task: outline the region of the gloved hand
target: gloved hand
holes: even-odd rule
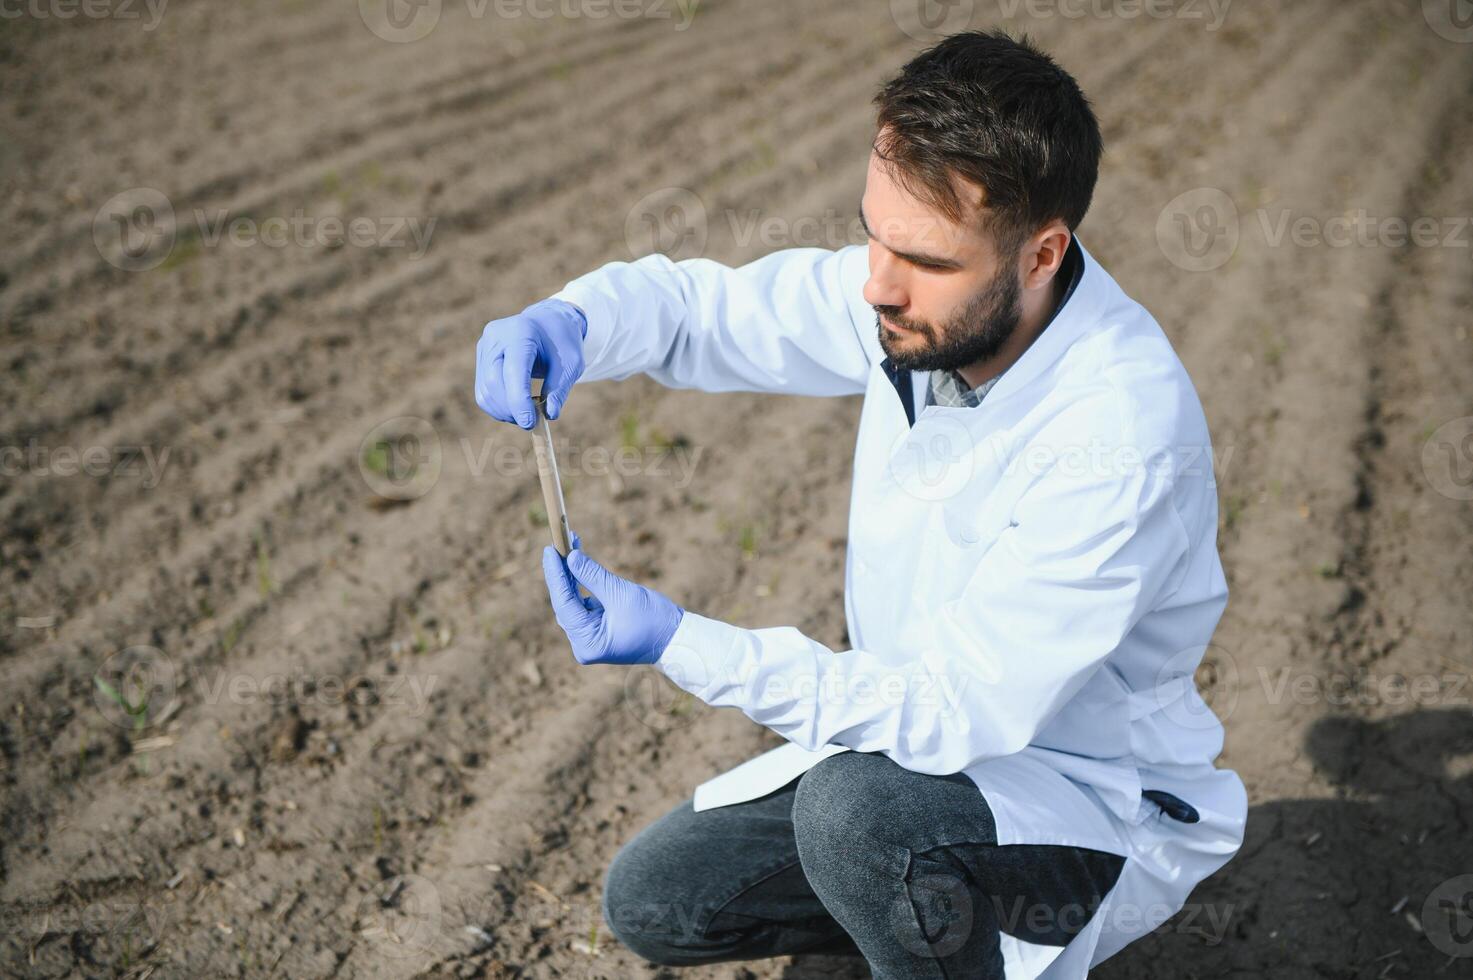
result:
[[[512,422],[530,431],[536,419],[530,388],[532,377],[544,378],[547,417],[556,420],[571,388],[584,369],[583,346],[587,330],[587,318],[575,305],[550,298],[528,307],[521,314],[487,323],[477,346],[475,388],[475,400],[481,409],[499,421]]]
[[[684,611],[663,594],[618,577],[582,552],[580,541],[574,536],[574,547],[566,561],[549,545],[543,552],[544,574],[557,621],[570,640],[575,658],[582,664],[652,664],[660,658],[683,618]],[[592,595],[588,598],[579,597],[576,584],[581,583]]]

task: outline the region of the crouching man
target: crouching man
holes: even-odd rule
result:
[[[647,374],[674,388],[864,397],[855,455],[845,586],[849,649],[831,650],[793,628],[746,629],[705,617],[606,569],[581,550],[544,552],[544,572],[556,617],[582,664],[651,664],[708,705],[736,707],[788,743],[710,781],[623,847],[607,874],[604,915],[623,944],[656,964],[689,965],[818,951],[862,954],[877,978],[1084,977],[1088,969],[1166,921],[1242,844],[1246,796],[1235,773],[1215,767],[1224,729],[1201,699],[1193,677],[1226,603],[1208,430],[1194,387],[1159,326],[1097,263],[1075,234],[1090,204],[1102,148],[1097,121],[1073,78],[1030,44],[990,32],[954,35],[916,58],[879,92],[876,133],[861,205],[867,246],[783,250],[741,268],[655,256],[604,266],[516,316],[488,323],[477,349],[476,401],[496,419],[531,426],[530,377],[546,377],[548,415],[559,414],[575,382]]]

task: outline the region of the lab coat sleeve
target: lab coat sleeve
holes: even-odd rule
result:
[[[1124,476],[1047,474],[1020,500],[1011,526],[982,557],[959,597],[940,606],[924,637],[907,649],[833,651],[792,628],[744,629],[687,612],[658,665],[675,683],[712,706],[733,706],[809,751],[829,744],[884,754],[911,771],[949,775],[986,759],[1013,754],[1026,747],[1093,674],[1145,613],[1179,582],[1189,543],[1171,500],[1169,475],[1142,471]],[[896,581],[892,592],[902,595],[907,583]]]
[[[863,247],[833,251],[811,248],[781,250],[737,269],[704,258],[675,262],[658,253],[630,262],[613,262],[569,284],[555,296],[581,308],[588,319],[583,380],[621,379],[643,371],[669,387],[722,391],[754,391],[810,395],[846,395],[864,392],[870,363],[848,300],[862,288],[867,266]]]

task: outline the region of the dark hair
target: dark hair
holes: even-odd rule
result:
[[[874,149],[907,191],[961,223],[967,209],[951,179],[958,175],[984,188],[987,223],[1004,254],[1017,249],[1027,237],[1053,219],[1062,219],[1072,232],[1084,218],[1091,201],[1103,145],[1097,120],[1077,81],[1025,37],[1015,40],[999,30],[954,34],[911,60],[876,96],[879,130]]]

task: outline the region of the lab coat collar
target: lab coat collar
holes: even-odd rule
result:
[[[1045,328],[1019,359],[1004,372],[987,396],[987,401],[994,403],[1026,385],[1054,363],[1065,351],[1095,323],[1104,304],[1104,297],[1113,282],[1085,248],[1076,235],[1071,238],[1070,250],[1078,248],[1083,267],[1079,282]],[[879,365],[894,387],[906,413],[908,424],[913,427],[916,420],[914,377],[918,372],[899,370],[887,356]]]

